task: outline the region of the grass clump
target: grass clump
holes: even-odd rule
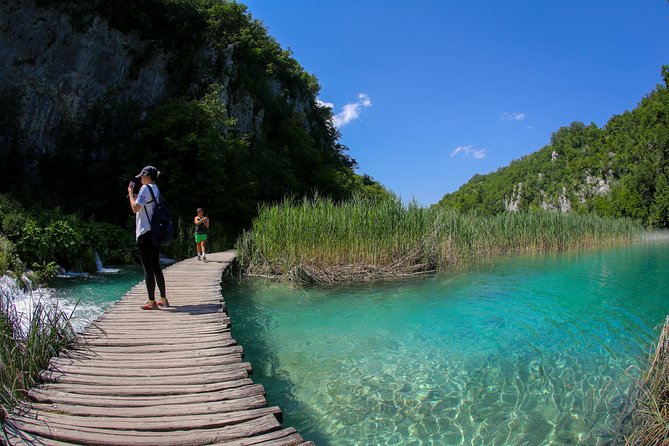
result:
[[[17,309],[14,294],[5,277],[0,284],[0,403],[3,407],[0,411],[0,423],[3,423],[8,412],[28,397],[28,390],[38,384],[40,372],[48,366],[49,360],[74,342],[75,333],[70,323],[71,314],[67,314],[46,299],[40,298],[32,302],[26,315]]]
[[[328,199],[316,197],[299,201],[287,200],[282,203],[262,207],[249,232],[243,233],[237,244],[239,261],[244,271],[250,274],[281,276],[300,282],[331,283],[344,281],[371,280],[417,274],[469,264],[501,255],[563,251],[628,241],[643,230],[641,225],[631,220],[604,218],[593,215],[565,214],[551,212],[506,213],[485,217],[474,214],[463,214],[441,207],[423,208],[414,203],[406,205],[396,198],[373,200],[357,197],[338,204]]]
[[[669,444],[669,318],[667,316],[656,347],[650,354],[648,368],[639,381],[635,391],[633,391],[622,416],[616,443],[628,446],[663,446]]]

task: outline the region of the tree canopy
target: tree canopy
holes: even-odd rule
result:
[[[161,51],[168,55],[167,65],[169,98],[147,112],[141,105],[122,99],[112,90],[89,108],[85,116],[69,124],[62,139],[54,152],[37,154],[22,150],[20,129],[10,135],[10,141],[0,141],[0,157],[13,160],[0,166],[0,193],[11,192],[23,202],[47,208],[56,207],[101,221],[125,224],[128,211],[124,190],[129,180],[143,165],[154,164],[164,173],[159,180],[168,203],[177,215],[189,215],[198,207],[205,207],[214,218],[236,228],[246,225],[255,214],[259,203],[281,200],[287,195],[301,196],[319,193],[338,200],[359,193],[370,195],[390,193],[372,179],[355,173],[356,164],[339,141],[340,134],[333,125],[331,109],[320,106],[316,99],[320,88],[317,79],[302,68],[289,51],[281,47],[259,20],[254,19],[243,4],[230,0],[132,0],[121,2],[113,0],[37,0],[38,6],[57,9],[70,16],[74,32],[85,30],[99,16],[112,28],[139,37],[147,46],[134,56],[132,70],[142,66],[154,52]],[[241,130],[226,108],[226,101],[239,101],[246,94],[253,105],[255,131]],[[15,126],[21,97],[16,91],[0,89],[1,122],[8,128]],[[224,65],[232,53],[233,71]]]

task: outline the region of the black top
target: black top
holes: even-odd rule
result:
[[[195,224],[195,234],[207,234],[207,229],[205,225],[206,222],[205,221],[201,221],[199,224]]]

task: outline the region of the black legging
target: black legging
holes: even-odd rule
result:
[[[140,236],[137,240],[138,249],[144,272],[146,286],[150,300],[155,300],[155,286],[157,282],[161,297],[166,297],[164,276],[160,267],[159,258],[159,249],[152,241],[151,232],[149,231]]]

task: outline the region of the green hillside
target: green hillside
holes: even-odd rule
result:
[[[537,151],[487,175],[476,175],[458,190],[443,197],[438,204],[462,211],[474,211],[486,214],[495,214],[513,210],[554,209],[562,212],[595,213],[606,216],[635,218],[657,227],[669,227],[669,67],[664,66],[661,73],[665,82],[643,98],[635,109],[612,117],[603,128],[576,122],[553,133],[550,143]]]

